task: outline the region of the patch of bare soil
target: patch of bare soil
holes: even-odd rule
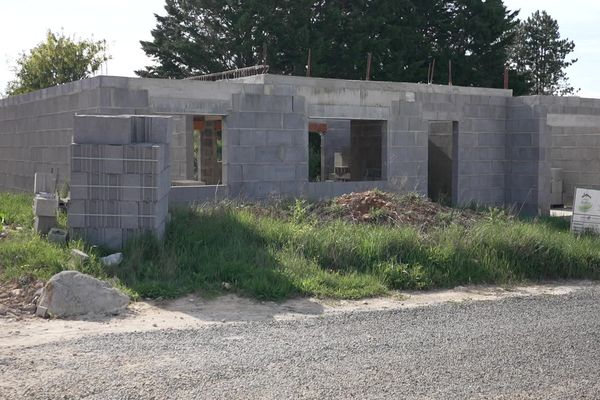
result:
[[[32,278],[28,276],[24,276],[19,279],[9,282],[0,282],[0,320],[10,318],[14,318],[21,319],[28,316],[32,316],[35,312],[36,308],[36,304],[42,289],[44,286],[44,282]]]

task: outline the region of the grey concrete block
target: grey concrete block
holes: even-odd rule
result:
[[[34,215],[38,216],[49,217],[56,217],[57,212],[58,208],[58,199],[55,197],[49,198],[36,195],[34,199],[34,204],[33,208],[34,212]]]
[[[287,113],[283,115],[283,129],[291,129],[308,130],[308,118],[306,118],[305,114],[301,113]]]
[[[41,192],[50,193],[54,193],[56,189],[56,182],[57,178],[54,174],[48,173],[36,172],[34,175],[34,193],[43,193]]]
[[[109,116],[77,115],[74,119],[74,126],[73,139],[74,143],[97,144],[128,144],[132,142],[133,128],[133,119],[129,116]]]
[[[293,138],[294,134],[286,131],[266,131],[266,144],[270,146],[283,145],[288,146],[292,146],[294,141]],[[308,131],[304,135],[308,136]]]
[[[269,113],[266,112],[262,113],[256,113],[255,116],[256,128],[261,129],[281,129],[283,126],[283,115],[279,113]]]
[[[86,228],[86,219],[84,214],[75,213],[71,211],[69,211],[67,218],[67,225],[71,228]]]
[[[56,216],[48,217],[50,216],[36,216],[34,219],[34,229],[37,233],[41,234],[46,235],[50,230],[58,225]]]
[[[252,163],[256,160],[255,151],[255,146],[233,146],[228,149],[227,156],[227,160],[235,160],[235,162],[240,164],[247,163]]]
[[[391,139],[391,146],[405,147],[409,147],[416,146],[416,136],[414,132],[390,132],[389,135]]]
[[[266,139],[267,135],[266,131],[254,130],[244,130],[240,132],[239,143],[242,146],[262,146],[266,144]]]
[[[292,112],[293,102],[293,98],[289,96],[257,95],[253,94],[244,94],[239,97],[239,109],[242,111],[252,111],[283,112]]]
[[[241,128],[245,129],[256,128],[256,121],[257,113],[253,112],[236,112],[228,115],[224,118],[224,122],[228,128]]]
[[[243,180],[242,165],[224,164],[223,167],[223,177],[225,178],[225,182],[227,183],[242,182]]]
[[[292,111],[298,113],[303,113],[303,115],[306,111],[306,101],[305,97],[301,96],[294,96],[293,99],[293,104]]]
[[[247,164],[242,166],[243,181],[256,181],[260,182],[277,181],[287,181],[294,180],[296,175],[295,170],[295,166],[291,165],[251,165]]]

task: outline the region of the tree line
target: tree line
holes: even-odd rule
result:
[[[504,68],[510,69],[510,86],[516,95],[529,94],[571,94],[576,91],[569,84],[565,69],[578,60],[567,59],[576,46],[571,40],[561,38],[557,21],[543,11],[535,13],[524,21],[518,20],[518,11],[510,11],[501,0],[277,0],[166,0],[164,15],[156,15],[157,25],[152,31],[153,40],[140,42],[143,50],[154,63],[135,72],[141,77],[160,78],[182,78],[268,63],[271,74],[306,75],[310,55],[310,76],[330,78],[364,79],[368,54],[372,54],[370,79],[381,81],[428,82],[447,84],[450,78],[455,86],[502,87]],[[15,94],[27,89],[27,83],[17,72],[17,79],[9,89],[9,94]],[[34,63],[39,57],[24,55],[19,64],[23,72],[28,61]],[[89,42],[90,48],[95,49],[105,59],[104,49],[95,42]],[[96,65],[90,64],[84,72],[93,74]]]

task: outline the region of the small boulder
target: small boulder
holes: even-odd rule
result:
[[[67,317],[90,314],[107,314],[116,315],[124,311],[129,303],[129,297],[112,287],[106,282],[97,279],[91,276],[75,271],[63,271],[53,276],[47,283],[42,292],[37,306],[47,309],[48,315],[59,317]]]
[[[116,253],[105,257],[102,257],[100,260],[103,265],[107,267],[113,266],[117,266],[122,262],[123,258],[123,254],[121,253]]]

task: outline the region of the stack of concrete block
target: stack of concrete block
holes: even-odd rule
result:
[[[35,173],[34,182],[34,191],[35,195],[34,199],[33,208],[35,218],[34,221],[34,227],[36,231],[41,234],[47,234],[53,228],[57,226],[57,219],[58,199],[55,192],[55,182],[56,178],[53,174],[45,173]]]
[[[172,131],[172,120],[167,117],[145,116],[82,116],[75,116],[74,142],[71,146],[71,195],[68,212],[68,221],[72,236],[82,238],[90,243],[113,249],[120,249],[130,238],[145,232],[151,232],[160,238],[164,235],[168,209],[168,196],[171,184],[169,139]]]

